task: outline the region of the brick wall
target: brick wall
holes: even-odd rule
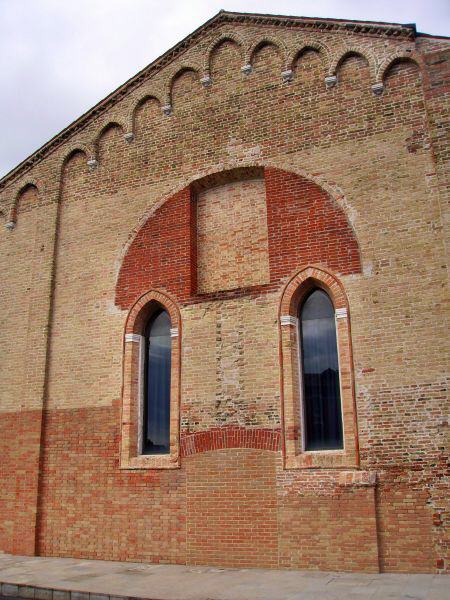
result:
[[[17,553],[215,565],[389,571],[441,571],[446,569],[444,456],[446,386],[445,258],[442,213],[448,155],[444,141],[448,41],[434,38],[277,24],[263,19],[214,23],[157,70],[146,74],[105,110],[101,108],[59,146],[0,186],[0,218],[17,226],[0,231],[2,283],[0,295],[0,446],[0,550]],[[339,469],[284,469],[283,457],[278,314],[281,292],[289,277],[312,262],[333,272],[342,285],[349,303],[360,464],[348,474]],[[128,311],[137,298],[155,286],[170,294],[181,310],[182,344],[180,469],[135,471],[119,468],[123,337]],[[333,88],[323,83],[332,70],[338,78]],[[377,96],[371,86],[382,78],[385,90]],[[291,67],[290,82],[280,75]],[[207,73],[212,85],[198,82]],[[170,117],[160,108],[171,103]]]

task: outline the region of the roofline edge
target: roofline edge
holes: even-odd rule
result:
[[[73,135],[86,127],[91,119],[106,111],[116,100],[125,95],[153,71],[158,68],[162,68],[177,58],[186,48],[195,39],[210,28],[224,22],[259,22],[264,22],[289,25],[308,25],[331,29],[333,28],[342,29],[356,28],[356,32],[377,34],[394,35],[414,39],[418,36],[440,37],[416,32],[416,24],[404,24],[380,22],[324,18],[279,15],[252,13],[244,13],[221,10],[197,28],[118,87],[92,107],[68,125],[3,176],[0,180],[0,192],[13,180],[24,174],[62,144]]]

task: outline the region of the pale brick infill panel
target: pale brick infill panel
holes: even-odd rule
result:
[[[234,182],[202,191],[197,196],[197,249],[198,293],[205,293],[265,284],[270,281],[269,268],[267,218],[264,178],[260,179]]]
[[[0,344],[0,446],[0,550],[51,555],[180,563],[204,563],[377,571],[441,571],[446,569],[444,457],[447,401],[446,284],[443,218],[448,150],[442,134],[447,116],[448,39],[417,37],[409,27],[358,26],[222,15],[125,87],[0,183],[0,250],[2,278]],[[347,335],[353,351],[360,468],[286,469],[276,443],[297,433],[290,427],[281,430],[279,335],[283,335],[295,374],[297,344],[292,324],[279,328],[281,292],[291,277],[309,265],[329,274],[340,329],[352,323]],[[122,386],[133,387],[122,371],[124,355],[137,344],[124,342],[127,314],[140,296],[156,288],[179,304],[182,323],[181,340],[180,444],[188,444],[177,469],[120,469]],[[240,168],[265,179],[270,283],[255,284],[256,274],[246,272],[250,286],[198,294],[196,196],[213,186],[211,178],[223,174],[223,187]],[[299,383],[293,378],[293,395],[299,397]],[[282,307],[281,316],[291,316],[290,305]]]

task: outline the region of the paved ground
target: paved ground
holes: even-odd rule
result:
[[[289,571],[258,569],[221,569],[209,567],[194,567],[182,566],[35,557],[22,557],[0,554],[0,583],[91,593],[91,600],[95,594],[138,597],[156,600],[346,600],[360,599],[381,600],[450,600],[450,576],[436,575],[369,574],[337,573],[309,571]],[[2,586],[2,591],[11,594],[15,588]],[[54,594],[53,598],[62,598],[62,594]]]

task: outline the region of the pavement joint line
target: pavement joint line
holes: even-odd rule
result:
[[[23,582],[15,583],[0,581],[0,596],[32,600],[56,600],[63,599],[62,593],[65,598],[72,600],[161,600],[155,597],[145,597],[125,596],[114,594],[106,594],[74,590],[58,587],[45,587],[37,585],[24,584]]]
[[[220,600],[304,600],[332,598],[343,600],[359,597],[399,600],[409,598],[413,600],[444,600],[449,587],[450,577],[443,574],[334,572],[313,570],[228,568],[208,565],[198,566],[136,563],[123,561],[94,561],[49,557],[17,558],[0,554],[0,600]]]

